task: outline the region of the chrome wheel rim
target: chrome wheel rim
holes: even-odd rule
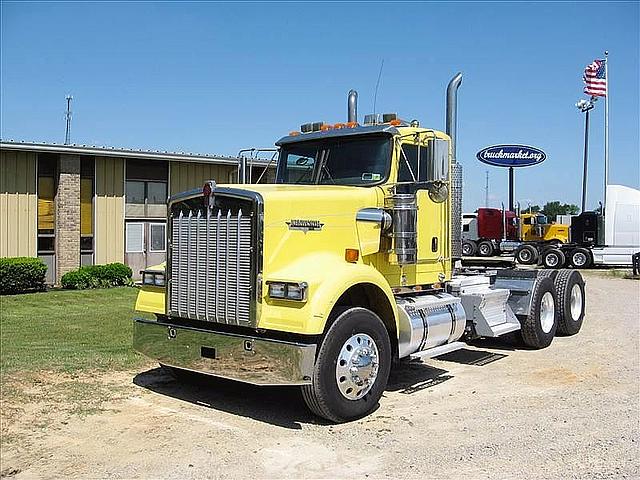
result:
[[[530,260],[531,258],[531,253],[528,249],[524,249],[520,251],[519,255],[520,259],[522,262],[526,262]]]
[[[483,245],[480,246],[480,252],[485,255],[487,255],[490,253],[490,249],[489,246],[483,244]]]
[[[462,250],[465,255],[470,255],[472,250],[471,246],[468,244],[463,244]]]
[[[573,320],[576,321],[579,319],[582,313],[583,305],[583,296],[582,291],[579,284],[575,284],[571,290],[570,305],[571,315]]]
[[[573,262],[574,266],[580,267],[585,265],[586,263],[586,256],[583,252],[578,252],[574,254],[573,258]]]
[[[541,327],[544,333],[550,333],[552,329],[554,324],[555,310],[554,300],[551,292],[544,293],[541,301],[540,314],[540,321]]]
[[[378,348],[375,342],[369,335],[360,333],[352,336],[345,342],[340,351],[336,364],[336,380],[339,390],[344,397],[350,400],[358,400],[365,396],[370,390],[374,384],[377,377],[379,364],[379,355]]]
[[[553,267],[557,266],[559,262],[559,259],[557,255],[555,254],[548,254],[546,258],[546,262],[548,266]]]

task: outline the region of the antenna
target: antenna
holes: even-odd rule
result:
[[[374,96],[373,109],[374,117],[376,113],[376,109],[377,95],[380,82],[384,64],[384,59],[382,59],[380,68],[379,73],[376,84]],[[377,116],[376,118],[375,116],[376,120],[377,122]]]
[[[489,172],[490,171],[486,170],[485,189],[485,207],[488,207],[489,205]]]
[[[67,107],[65,115],[66,121],[65,141],[64,142],[65,146],[70,144],[70,131],[72,114],[71,111],[71,102],[73,98],[70,94],[66,96]]]

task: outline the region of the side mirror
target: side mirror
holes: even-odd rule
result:
[[[426,181],[431,182],[447,182],[449,179],[449,142],[442,139],[433,139],[428,142],[427,151],[427,162]]]

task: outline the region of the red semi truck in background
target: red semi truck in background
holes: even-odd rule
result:
[[[494,208],[479,208],[476,213],[470,214],[463,214],[462,251],[463,255],[468,256],[474,256],[489,257],[500,253],[500,243],[505,240],[514,241],[518,241],[518,229],[515,212],[509,211]]]

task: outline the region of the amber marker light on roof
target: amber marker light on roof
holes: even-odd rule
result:
[[[292,136],[296,136],[300,135],[300,132],[298,131],[293,131],[289,132],[289,135]]]
[[[396,119],[389,121],[389,124],[393,126],[397,126],[401,125],[402,122],[400,120]]]
[[[333,125],[333,128],[336,129],[340,129],[345,128],[346,125],[343,123],[337,123]]]
[[[333,127],[331,125],[327,124],[322,124],[320,128],[321,131],[327,131],[332,129]]]
[[[358,123],[356,122],[348,122],[344,125],[348,128],[354,128],[358,126]]]
[[[347,262],[354,263],[358,261],[359,257],[359,250],[355,249],[346,249],[345,252],[345,259]]]

